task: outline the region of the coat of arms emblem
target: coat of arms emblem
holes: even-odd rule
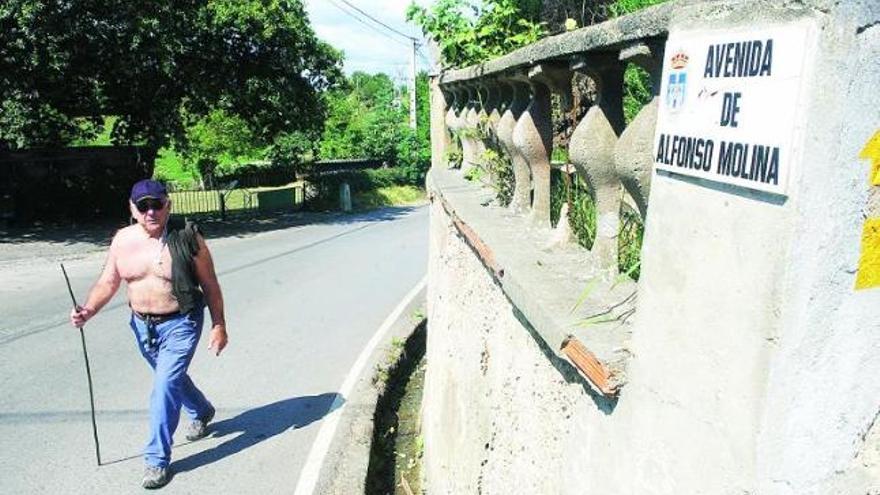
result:
[[[666,105],[670,110],[675,111],[681,109],[685,104],[687,88],[687,72],[686,70],[689,58],[683,51],[679,51],[671,57],[665,99]]]

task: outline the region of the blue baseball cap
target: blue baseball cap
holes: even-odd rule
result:
[[[165,185],[160,182],[149,179],[145,179],[134,184],[131,190],[130,198],[132,202],[136,203],[141,200],[146,198],[150,198],[163,200],[167,198],[167,191]]]

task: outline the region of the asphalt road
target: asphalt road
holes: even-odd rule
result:
[[[172,465],[175,476],[162,493],[292,493],[322,420],[358,354],[395,306],[424,276],[427,264],[427,208],[387,209],[353,216],[316,216],[303,225],[262,226],[259,233],[248,233],[246,227],[209,241],[226,300],[230,347],[218,358],[207,352],[207,339],[203,339],[189,372],[217,408],[213,437],[187,444],[179,427]],[[0,267],[0,493],[20,494],[37,493],[144,493],[140,486],[143,464],[140,454],[147,432],[147,407],[151,384],[150,370],[138,353],[128,322],[124,291],[85,327],[94,383],[103,466],[96,467],[90,420],[88,394],[79,334],[65,322],[70,303],[61,272],[49,253],[43,252],[35,260],[21,255]],[[104,261],[95,246],[65,262],[78,298],[83,299]],[[23,243],[5,248],[18,252],[33,248]]]

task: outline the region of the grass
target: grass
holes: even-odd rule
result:
[[[584,180],[577,174],[568,176],[558,169],[553,169],[551,173],[551,224],[555,227],[559,221],[562,205],[570,200],[569,222],[578,243],[586,249],[591,249],[596,236],[596,214],[594,201]]]
[[[414,186],[404,185],[396,185],[392,186],[380,187],[373,190],[355,193],[353,196],[353,203],[356,208],[361,209],[370,209],[388,206],[411,206],[421,204],[426,201],[426,192],[422,189]]]
[[[158,151],[156,159],[153,177],[164,182],[188,186],[195,185],[199,180],[199,175],[195,168],[187,167],[182,158],[174,149],[168,148],[163,148]]]
[[[596,218],[595,203],[588,187],[576,173],[566,181],[562,171],[554,169],[551,173],[551,222],[554,227],[558,223],[562,204],[571,199],[569,221],[578,243],[587,249],[591,249],[596,236]],[[637,281],[640,275],[640,262],[644,225],[640,215],[627,204],[622,203],[620,213],[621,224],[618,235],[618,271]]]

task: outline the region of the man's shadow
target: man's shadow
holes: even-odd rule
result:
[[[325,393],[320,395],[291,398],[255,408],[244,412],[232,418],[213,423],[209,427],[209,433],[213,438],[224,437],[231,434],[239,433],[234,437],[211,449],[191,455],[172,463],[172,471],[177,474],[193,470],[235,454],[289,429],[298,429],[306,426],[339,408],[344,402],[344,398],[336,393]]]

